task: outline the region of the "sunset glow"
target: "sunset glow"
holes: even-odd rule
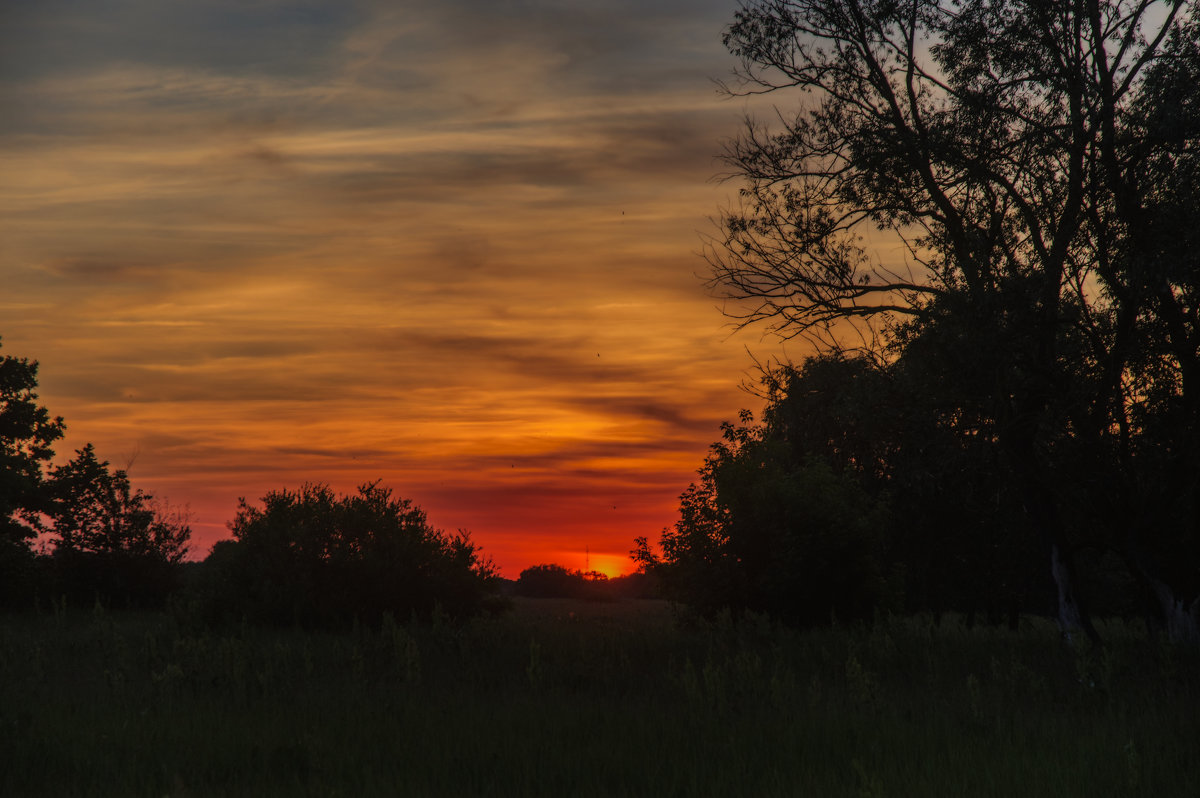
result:
[[[3,353],[40,361],[41,400],[69,424],[59,460],[89,441],[143,489],[192,509],[196,556],[224,536],[239,497],[319,481],[343,491],[377,479],[424,508],[435,527],[467,530],[509,578],[542,561],[615,575],[629,571],[633,537],[654,535],[675,518],[677,501],[725,420],[753,400],[738,390],[758,339],[732,333],[702,283],[701,236],[735,189],[713,182],[721,139],[735,132],[744,106],[721,98],[711,83],[733,67],[719,38],[734,9],[729,2],[577,3],[194,2],[49,2],[10,4],[0,15],[0,323]]]

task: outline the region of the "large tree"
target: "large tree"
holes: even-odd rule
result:
[[[38,363],[21,358],[0,355],[0,603],[18,598],[16,594],[25,589],[32,561],[31,542],[43,528],[42,515],[49,507],[44,486],[45,470],[54,454],[52,446],[65,432],[62,418],[52,417],[45,407],[39,404],[36,391]]]
[[[1200,578],[1194,558],[1200,515],[1196,439],[1200,416],[1196,250],[1188,245],[1199,229],[1195,193],[1200,116],[1194,88],[1200,75],[1200,31],[1192,4],[1171,0],[753,0],[739,12],[724,41],[742,64],[737,92],[784,94],[799,107],[768,126],[751,120],[726,153],[734,174],[744,179],[741,205],[723,216],[724,237],[710,251],[715,283],[725,290],[741,323],[764,323],[783,336],[804,335],[829,348],[852,340],[893,357],[917,361],[939,381],[932,389],[954,400],[956,419],[975,419],[969,433],[995,448],[1029,525],[1045,542],[1059,590],[1059,616],[1065,630],[1091,627],[1074,590],[1076,556],[1087,548],[1111,550],[1126,561],[1175,637],[1196,636]]]
[[[52,525],[53,555],[49,560],[55,593],[86,602],[101,600],[125,606],[160,606],[180,584],[180,565],[187,552],[191,532],[186,511],[176,509],[131,485],[127,473],[98,458],[92,444],[85,445],[71,460],[51,470],[45,487],[49,500],[46,514]]]
[[[354,620],[378,623],[386,612],[403,621],[414,615],[429,617],[439,609],[456,618],[475,614],[492,605],[494,567],[464,530],[452,535],[431,526],[423,510],[375,482],[341,496],[323,484],[305,484],[298,490],[272,491],[263,496],[261,508],[241,498],[236,517],[228,524],[235,540],[219,542],[205,562],[209,594],[209,611],[216,617],[246,618],[265,623],[296,623],[331,626],[348,625]]]
[[[109,462],[98,459],[93,445],[89,443],[70,461],[52,470],[48,486],[52,500],[48,513],[53,523],[56,550],[92,554],[124,553],[136,557],[152,557],[168,563],[180,563],[187,553],[190,531],[185,512],[174,511],[142,490],[133,488],[125,470],[111,468]]]
[[[723,424],[724,440],[713,445],[696,481],[680,497],[680,519],[659,538],[660,555],[651,550],[647,538],[637,538],[633,557],[643,566],[659,574],[669,595],[708,615],[724,609],[767,612],[787,622],[807,626],[838,620],[865,620],[881,607],[891,610],[885,594],[897,592],[885,576],[884,543],[888,525],[886,502],[863,486],[879,473],[874,442],[862,446],[856,431],[826,427],[812,435],[794,435],[790,427],[791,399],[821,392],[830,381],[846,387],[854,380],[846,373],[858,363],[810,361],[801,372],[786,369],[769,374],[768,403],[762,423],[755,424],[749,411],[743,411],[739,424]],[[861,418],[853,409],[845,415]]]
[[[886,362],[870,357],[834,353],[807,358],[800,366],[775,366],[764,373],[765,408],[757,425],[745,410],[740,424],[726,424],[724,440],[713,446],[696,482],[681,496],[680,519],[660,536],[658,552],[652,551],[646,538],[638,538],[634,558],[663,578],[669,594],[702,611],[750,608],[806,626],[841,619],[871,618],[877,611],[921,610],[966,612],[968,625],[981,614],[1016,625],[1020,611],[1039,610],[1037,597],[1049,582],[1049,573],[1033,564],[1037,540],[1013,520],[1020,516],[1012,490],[994,480],[997,452],[977,435],[978,420],[947,406],[908,359]]]

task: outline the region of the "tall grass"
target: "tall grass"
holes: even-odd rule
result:
[[[0,796],[358,796],[362,795],[701,796],[1192,796],[1200,794],[1200,673],[1193,653],[1147,643],[1139,630],[1111,623],[1103,651],[1070,650],[1046,624],[1027,620],[1021,632],[965,628],[950,619],[935,627],[927,618],[883,620],[872,627],[796,632],[760,620],[682,623],[663,602],[594,603],[519,599],[512,614],[456,626],[436,617],[424,626],[385,618],[382,627],[341,634],[241,628],[213,631],[193,627],[180,615],[53,611],[0,618]]]

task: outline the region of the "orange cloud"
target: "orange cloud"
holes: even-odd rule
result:
[[[70,425],[62,455],[89,440],[147,490],[193,507],[200,552],[224,533],[238,497],[319,480],[344,490],[378,478],[424,507],[438,527],[468,529],[511,577],[527,566],[589,549],[611,571],[638,535],[652,535],[673,519],[676,501],[723,421],[750,399],[736,390],[748,360],[702,287],[699,235],[729,190],[710,182],[721,135],[734,130],[739,108],[719,102],[708,80],[730,68],[718,40],[727,4],[664,3],[636,12],[669,24],[632,23],[634,8],[522,4],[524,15],[464,0],[403,14],[384,4],[312,4],[305,17],[286,2],[254,10],[214,3],[192,3],[187,28],[146,0],[126,0],[120,26],[84,5],[63,16],[32,6],[3,27],[0,48],[24,66],[0,73],[0,148],[1,332],[8,352],[40,360],[43,400]]]

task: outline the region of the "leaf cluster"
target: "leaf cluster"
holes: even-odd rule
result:
[[[345,626],[355,620],[377,624],[386,612],[397,618],[428,617],[437,609],[457,618],[483,610],[493,590],[494,566],[482,557],[466,531],[448,534],[429,525],[424,511],[375,482],[361,486],[354,494],[337,495],[326,485],[309,483],[296,490],[271,491],[263,497],[261,507],[241,499],[235,519],[228,524],[234,540],[217,543],[205,564],[207,612],[214,617],[245,618],[258,622],[326,626]]]

